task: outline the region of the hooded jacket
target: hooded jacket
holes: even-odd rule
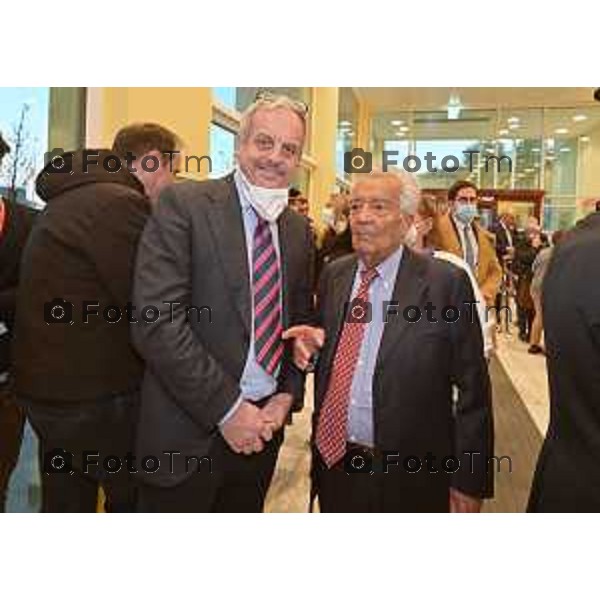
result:
[[[3,380],[3,376],[8,372],[10,364],[10,346],[14,321],[17,285],[19,280],[19,268],[22,252],[35,218],[36,211],[12,201],[2,198],[4,209],[4,218],[0,234],[0,378],[0,387]]]
[[[22,258],[21,281],[18,292],[14,347],[15,384],[17,395],[25,399],[65,403],[107,398],[134,390],[140,385],[143,363],[130,344],[129,332],[130,324],[127,312],[137,244],[151,209],[140,181],[124,167],[112,174],[103,167],[103,159],[113,153],[99,149],[97,163],[84,167],[83,151],[63,154],[65,168],[56,173],[50,163],[43,169],[36,181],[37,194],[47,203],[32,232]]]

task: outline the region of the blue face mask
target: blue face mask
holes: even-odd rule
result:
[[[471,223],[478,215],[478,210],[476,205],[474,204],[457,203],[454,214],[458,220],[465,224]]]

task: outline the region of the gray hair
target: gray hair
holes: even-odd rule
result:
[[[242,114],[239,127],[238,138],[239,141],[245,141],[248,137],[251,131],[252,119],[255,113],[260,110],[270,110],[284,109],[289,111],[296,115],[302,122],[305,138],[308,125],[307,120],[307,107],[301,103],[282,95],[276,96],[264,95],[255,100]]]
[[[421,196],[421,190],[414,175],[405,171],[397,169],[389,169],[386,171],[375,169],[369,173],[362,175],[355,183],[368,178],[383,178],[393,181],[399,188],[399,198],[400,208],[402,212],[408,215],[414,216],[417,212]]]

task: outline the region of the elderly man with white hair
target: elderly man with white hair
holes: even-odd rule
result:
[[[316,368],[315,404],[312,443],[313,452],[312,487],[322,512],[479,512],[482,499],[491,495],[494,477],[487,465],[493,451],[493,427],[488,370],[482,349],[482,338],[470,281],[462,269],[411,250],[404,241],[415,217],[419,196],[400,174],[374,172],[359,178],[353,187],[350,203],[350,224],[355,254],[330,263],[323,272],[318,291],[318,328],[294,327],[283,335],[295,339],[295,357],[299,368],[306,368],[310,356],[321,346]],[[453,402],[453,385],[459,389],[457,401]]]

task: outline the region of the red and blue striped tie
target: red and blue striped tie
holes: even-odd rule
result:
[[[256,360],[269,374],[274,375],[280,365],[283,352],[283,342],[281,338],[283,330],[281,314],[281,279],[278,258],[273,242],[271,232],[267,221],[259,217],[257,225],[255,229],[253,243],[253,279],[254,327],[254,339]]]

